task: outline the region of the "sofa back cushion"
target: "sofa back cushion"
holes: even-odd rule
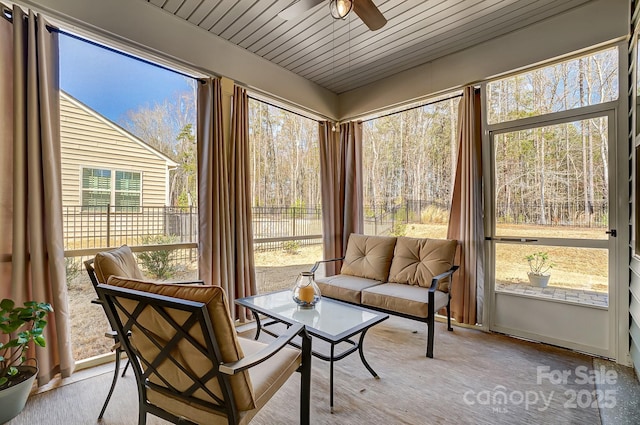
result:
[[[437,275],[445,272],[450,269],[453,264],[457,241],[453,240],[429,239],[402,237],[398,237],[389,276],[390,282],[430,287],[432,278]],[[448,282],[439,282],[439,290],[448,291]]]
[[[380,236],[372,236],[357,234],[351,234],[348,241],[346,253],[341,270],[341,274],[361,277],[386,282],[389,275],[389,270],[394,252],[396,241],[396,237]]]

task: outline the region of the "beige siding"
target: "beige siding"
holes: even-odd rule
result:
[[[61,94],[61,146],[63,206],[79,206],[81,202],[81,173],[83,167],[142,172],[142,197],[141,204],[146,207],[165,205],[167,186],[166,176],[167,161],[156,153],[140,144],[134,137],[118,129],[116,125],[98,117],[73,102],[66,95]]]
[[[80,103],[62,93],[60,98],[62,181],[63,211],[65,242],[65,249],[76,249],[115,246],[125,243],[135,245],[146,243],[144,238],[156,235],[174,234],[171,225],[174,214],[165,209],[167,189],[167,169],[175,164],[163,155],[147,146],[141,141]],[[119,213],[112,209],[107,213],[81,211],[81,184],[82,169],[87,167],[105,169],[137,172],[141,173],[141,210],[136,213],[127,212]]]

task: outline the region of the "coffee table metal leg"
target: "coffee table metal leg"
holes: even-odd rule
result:
[[[379,379],[379,377],[377,374],[368,363],[365,358],[364,356],[363,349],[363,341],[367,330],[366,329],[361,333],[360,337],[358,347],[359,354],[362,362],[367,369],[373,376],[375,378]]]
[[[333,408],[334,404],[334,393],[333,389],[334,385],[333,383],[334,369],[334,348],[335,348],[334,344],[331,344],[330,353],[330,406],[330,410],[332,414],[334,412]]]
[[[257,340],[258,340],[261,330],[261,324],[259,316],[257,312],[253,310],[251,310],[252,313],[256,322],[256,333],[254,339]]]

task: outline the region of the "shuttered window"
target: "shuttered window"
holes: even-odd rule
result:
[[[138,212],[140,208],[141,190],[141,174],[138,172],[134,172],[116,171],[115,176],[115,206],[117,212]]]
[[[83,211],[98,211],[105,210],[110,203],[111,197],[111,170],[84,168],[82,172],[82,207]]]
[[[82,173],[82,211],[99,211],[106,212],[109,205],[113,205],[116,212],[139,212],[141,204],[141,173],[129,171],[115,171],[107,169],[87,168],[83,168]]]

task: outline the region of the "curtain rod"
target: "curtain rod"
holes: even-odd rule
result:
[[[206,80],[202,78],[198,78],[180,71],[175,70],[159,64],[122,51],[79,36],[50,25],[45,26],[51,32],[56,32],[109,51],[147,64],[197,81],[204,84]],[[362,121],[364,123],[375,119],[382,118],[398,113],[415,109],[455,98],[462,97],[462,93],[450,97],[419,105],[406,109],[378,116]],[[269,106],[275,107],[304,118],[312,120],[320,123],[324,121],[315,118],[311,118],[299,112],[291,110],[280,105],[276,105],[259,98],[249,95],[249,98],[263,103]],[[12,23],[12,10],[0,3],[2,11],[2,16]],[[331,121],[327,117],[327,121]],[[251,89],[245,86],[245,88]]]
[[[78,40],[112,52],[147,64],[163,70],[169,71],[188,78],[202,82],[204,81],[203,79],[194,77],[183,72],[175,70],[159,64],[111,47],[99,43],[79,36],[60,29],[52,26],[47,25],[47,29],[52,32],[56,32]]]
[[[308,119],[315,121],[319,123],[323,121],[317,119],[306,116],[301,113],[288,109],[279,105],[276,105],[268,102],[262,99],[249,95],[248,94],[248,98],[266,104],[266,105],[281,109],[285,111],[299,116]]]
[[[195,77],[184,72],[173,69],[125,52],[99,43],[68,32],[46,23],[45,28],[50,32],[54,32],[68,36],[77,40],[82,41],[107,50],[130,58],[164,70],[172,72],[177,74],[201,82],[206,81],[202,78]],[[10,22],[13,22],[13,11],[7,6],[0,2],[1,15]]]
[[[461,93],[456,95],[453,95],[449,97],[436,100],[426,103],[418,105],[405,109],[399,110],[382,115],[373,117],[362,121],[364,123],[377,119],[387,117],[398,113],[412,110],[431,105],[437,103],[458,98],[464,95]]]

